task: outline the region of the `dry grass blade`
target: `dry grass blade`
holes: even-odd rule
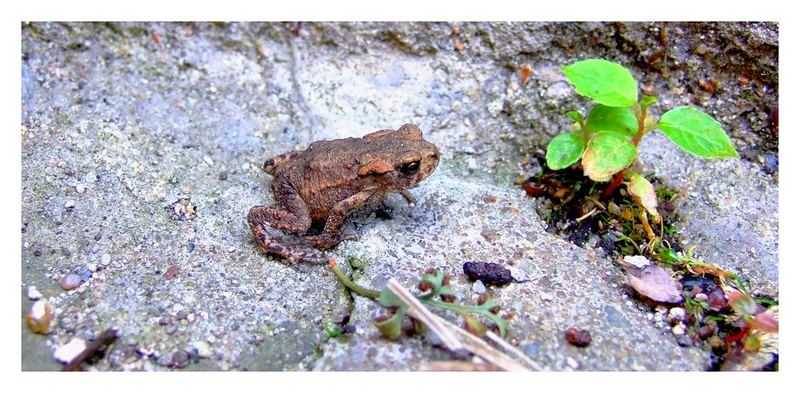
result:
[[[463,361],[434,361],[422,366],[421,371],[501,371],[497,366],[487,363],[479,363]]]
[[[493,331],[489,331],[485,334],[489,339],[507,351],[511,352],[518,358],[522,360],[530,366],[534,370],[538,371],[542,371],[542,367],[540,366],[518,349],[492,332]]]
[[[464,348],[489,363],[502,370],[509,371],[532,371],[518,362],[513,358],[491,346],[483,340],[454,324],[432,313],[423,305],[405,288],[396,280],[392,278],[387,282],[387,287],[404,302],[409,306],[408,314],[421,321],[434,331],[450,350],[456,350]],[[542,369],[531,361],[536,370]]]
[[[506,371],[532,371],[527,368],[506,354],[496,349],[481,339],[475,336],[463,329],[441,318],[437,317],[446,326],[459,336],[467,350],[484,360]]]
[[[454,334],[443,326],[440,318],[433,314],[415,297],[395,279],[391,277],[386,286],[405,303],[409,306],[409,314],[423,323],[436,333],[446,346],[452,351],[456,351],[465,348]]]

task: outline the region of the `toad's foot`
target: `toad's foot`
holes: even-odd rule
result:
[[[326,262],[326,257],[322,252],[313,249],[302,244],[297,244],[270,236],[263,224],[250,222],[250,228],[260,249],[265,253],[274,255],[283,258],[290,264],[294,265],[301,262],[305,263],[320,264]]]

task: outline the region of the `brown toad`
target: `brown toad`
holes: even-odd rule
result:
[[[420,129],[414,124],[405,124],[396,131],[388,129],[376,131],[359,138],[350,138],[312,143],[307,150],[282,154],[264,162],[264,170],[273,176],[271,187],[277,207],[257,206],[250,209],[248,216],[248,223],[259,245],[265,252],[278,255],[293,263],[300,261],[320,261],[320,256],[269,236],[267,227],[291,233],[303,235],[317,248],[326,249],[333,247],[343,240],[342,233],[345,216],[356,209],[382,201],[387,192],[400,193],[410,205],[414,202],[413,196],[406,190],[415,187],[436,169],[440,155],[436,146],[424,140]],[[321,226],[321,233],[312,233]]]

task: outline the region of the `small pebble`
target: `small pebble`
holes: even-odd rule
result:
[[[105,266],[109,265],[111,261],[111,256],[108,254],[103,254],[101,257],[101,263]]]
[[[40,291],[39,292],[35,286],[30,286],[29,285],[27,294],[29,299],[32,300],[39,300],[43,296]]]
[[[676,341],[680,347],[688,347],[693,345],[693,341],[692,340],[689,336],[685,335],[682,335],[677,337]]]
[[[709,324],[701,327],[697,330],[697,335],[699,339],[704,340],[711,336],[714,332],[715,330],[715,326]]]
[[[76,274],[69,274],[62,277],[59,281],[62,288],[69,291],[78,287],[81,283],[81,277]]]
[[[82,339],[78,338],[74,338],[66,344],[60,347],[55,351],[54,356],[55,359],[62,363],[68,363],[71,361],[86,349],[86,342]]]
[[[566,360],[567,365],[572,368],[574,369],[578,369],[579,365],[579,363],[574,359],[570,357],[567,357]]]
[[[184,368],[188,366],[190,361],[190,357],[188,353],[184,351],[178,351],[173,354],[172,359],[171,366],[175,368]]]
[[[681,323],[682,324],[675,325],[672,329],[672,333],[677,336],[685,334],[685,326]]]
[[[698,294],[694,296],[694,300],[700,302],[705,302],[708,300],[708,296],[706,294],[702,293],[698,293]]]
[[[713,310],[720,310],[726,307],[728,302],[727,298],[725,296],[724,292],[721,288],[717,287],[708,294],[708,301],[709,307]]]
[[[65,208],[70,209],[72,209],[76,206],[76,202],[73,200],[67,200],[65,204]]]
[[[586,330],[574,328],[570,328],[564,331],[565,337],[568,342],[574,346],[582,348],[590,345],[592,340],[590,332]]]
[[[482,281],[478,280],[473,284],[472,288],[473,292],[477,293],[478,294],[482,294],[486,292],[486,288]]]
[[[50,330],[50,326],[54,312],[54,308],[45,299],[41,299],[33,304],[26,318],[30,329],[35,333],[42,334],[47,334]]]
[[[686,315],[686,312],[684,308],[680,307],[675,307],[670,309],[667,319],[671,324],[675,324],[681,322],[685,319]]]
[[[83,193],[86,191],[86,186],[81,184],[79,184],[76,186],[76,190],[77,192],[82,194]]]
[[[192,349],[194,349],[200,358],[207,358],[211,357],[213,353],[211,348],[207,342],[203,341],[196,341],[191,344]]]
[[[88,271],[92,272],[96,272],[98,267],[99,266],[95,263],[88,263],[86,266]]]

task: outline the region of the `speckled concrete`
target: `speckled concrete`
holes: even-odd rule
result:
[[[391,221],[366,211],[354,215],[346,229],[360,240],[341,244],[330,253],[342,263],[352,254],[368,261],[356,282],[379,288],[392,276],[411,288],[423,271],[431,266],[454,274],[454,291],[467,303],[476,298],[459,267],[466,261],[502,261],[525,281],[491,291],[505,309],[515,312],[509,339],[547,369],[614,370],[703,370],[709,355],[698,348],[680,348],[667,325],[633,297],[618,266],[588,246],[583,250],[545,231],[536,203],[512,184],[520,157],[536,143],[543,143],[567,125],[563,112],[586,104],[574,95],[558,71],[560,65],[587,56],[602,56],[632,65],[634,74],[662,96],[664,106],[690,102],[715,114],[728,129],[744,159],[709,162],[691,158],[652,135],[643,141],[641,163],[670,185],[685,190],[678,203],[684,219],[678,228],[705,259],[742,273],[766,293],[777,295],[777,173],[760,162],[777,154],[777,139],[767,126],[769,109],[777,102],[777,26],[765,24],[709,24],[669,25],[673,38],[666,64],[649,65],[644,61],[658,46],[658,24],[304,24],[296,38],[285,24],[36,24],[22,26],[22,313],[31,306],[26,289],[33,285],[56,306],[57,319],[52,334],[40,337],[23,328],[23,370],[58,369],[51,353],[73,337],[92,338],[104,328],[119,327],[122,336],[93,370],[174,369],[173,355],[186,351],[192,358],[188,369],[305,370],[418,369],[428,361],[452,358],[430,337],[385,341],[370,322],[382,311],[372,301],[348,297],[326,266],[290,267],[258,253],[244,219],[250,206],[272,202],[268,176],[259,169],[265,158],[322,139],[348,137],[409,122],[417,123],[444,154],[439,170],[412,192],[420,202],[412,208],[394,194],[387,202]],[[565,343],[562,330],[573,326],[591,330],[593,345],[581,350]],[[166,209],[185,196],[197,207],[196,219],[173,221]],[[322,325],[339,322],[348,314],[354,333],[329,339]],[[76,290],[65,293],[57,280],[72,271],[89,279]],[[698,78],[717,78],[721,87],[712,95],[697,88]],[[521,85],[515,70],[527,61],[535,70],[527,84]],[[208,358],[197,358],[191,348],[200,340],[212,350]],[[744,47],[760,60],[748,62]]]

